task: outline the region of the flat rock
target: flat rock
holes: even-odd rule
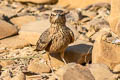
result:
[[[26,76],[26,80],[39,80],[40,79],[41,80],[42,79],[41,75],[34,75],[30,76]]]
[[[0,64],[2,67],[6,67],[15,63],[13,60],[2,60],[1,59]]]
[[[16,0],[14,1],[23,2],[30,2],[40,4],[47,4],[56,3],[58,1],[56,0]]]
[[[57,80],[95,80],[91,73],[89,69],[78,64],[72,63],[70,63],[61,68],[56,71],[55,73],[58,77],[59,79]]]
[[[10,21],[14,24],[18,26],[18,28],[19,30],[21,26],[28,23],[32,22],[36,20],[36,17],[34,16],[30,16],[26,15],[28,16],[23,16],[12,18]]]
[[[92,75],[94,76],[95,80],[116,80],[118,76],[118,75],[113,74],[108,67],[104,64],[90,64],[88,67]]]
[[[11,36],[15,34],[17,34],[18,31],[17,31],[16,27],[11,24],[6,22],[7,21],[0,20],[0,39],[5,38]]]
[[[0,45],[1,49],[2,47],[15,49],[20,48],[22,48],[31,44],[23,39],[21,39],[17,36],[15,36],[13,37],[8,38],[1,40],[0,41]]]
[[[22,26],[21,25],[21,30],[19,32],[19,38],[24,39],[30,43],[30,44],[35,45],[36,45],[36,43],[38,40],[41,34],[48,28],[49,28],[50,24],[49,20],[39,20],[41,21],[36,21],[26,24]]]
[[[41,62],[40,61],[39,59],[34,59],[33,62],[32,60],[28,66],[28,71],[38,74],[51,72],[50,71],[50,69],[48,65]]]
[[[92,19],[96,16],[97,16],[96,12],[88,11],[82,11],[82,14],[89,17],[91,19]]]

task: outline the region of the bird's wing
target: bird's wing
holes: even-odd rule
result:
[[[51,41],[50,32],[48,28],[46,31],[42,33],[38,41],[37,42],[36,46],[36,50],[39,50],[40,51],[45,49]]]
[[[69,30],[71,38],[71,43],[74,42],[75,37],[74,39],[74,32],[73,34],[72,30]]]
[[[72,30],[68,27],[65,27],[65,28],[68,32],[70,36],[70,41],[71,43],[74,42],[74,38],[75,40],[74,35],[74,34]]]

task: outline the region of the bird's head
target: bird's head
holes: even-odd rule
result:
[[[50,16],[50,23],[55,24],[65,24],[66,22],[66,20],[65,15],[69,13],[70,12],[64,9],[53,9]]]

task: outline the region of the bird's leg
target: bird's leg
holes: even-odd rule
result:
[[[64,64],[67,64],[64,58],[64,50],[60,55],[61,59],[63,60]]]
[[[51,60],[49,52],[47,52],[48,58],[48,64],[52,72],[53,74],[54,72],[53,68],[51,64]]]

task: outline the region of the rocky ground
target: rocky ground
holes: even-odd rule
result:
[[[65,60],[66,60],[68,64],[66,65],[63,63],[61,59],[59,54],[57,54],[51,55],[51,63],[54,70],[52,73],[49,65],[50,65],[48,58],[48,56],[45,51],[35,51],[35,46],[38,39],[42,32],[46,30],[50,25],[49,21],[49,17],[52,9],[57,7],[59,6],[54,3],[57,3],[57,0],[0,0],[0,80],[120,80],[119,78],[120,74],[120,55],[119,53],[120,49],[120,45],[119,47],[120,41],[118,35],[117,35],[111,31],[110,26],[108,22],[108,18],[110,14],[111,9],[111,5],[108,3],[99,3],[88,5],[87,7],[81,8],[70,8],[68,9],[70,13],[66,16],[67,21],[66,25],[74,32],[75,38],[75,42],[69,45],[65,52]]]

